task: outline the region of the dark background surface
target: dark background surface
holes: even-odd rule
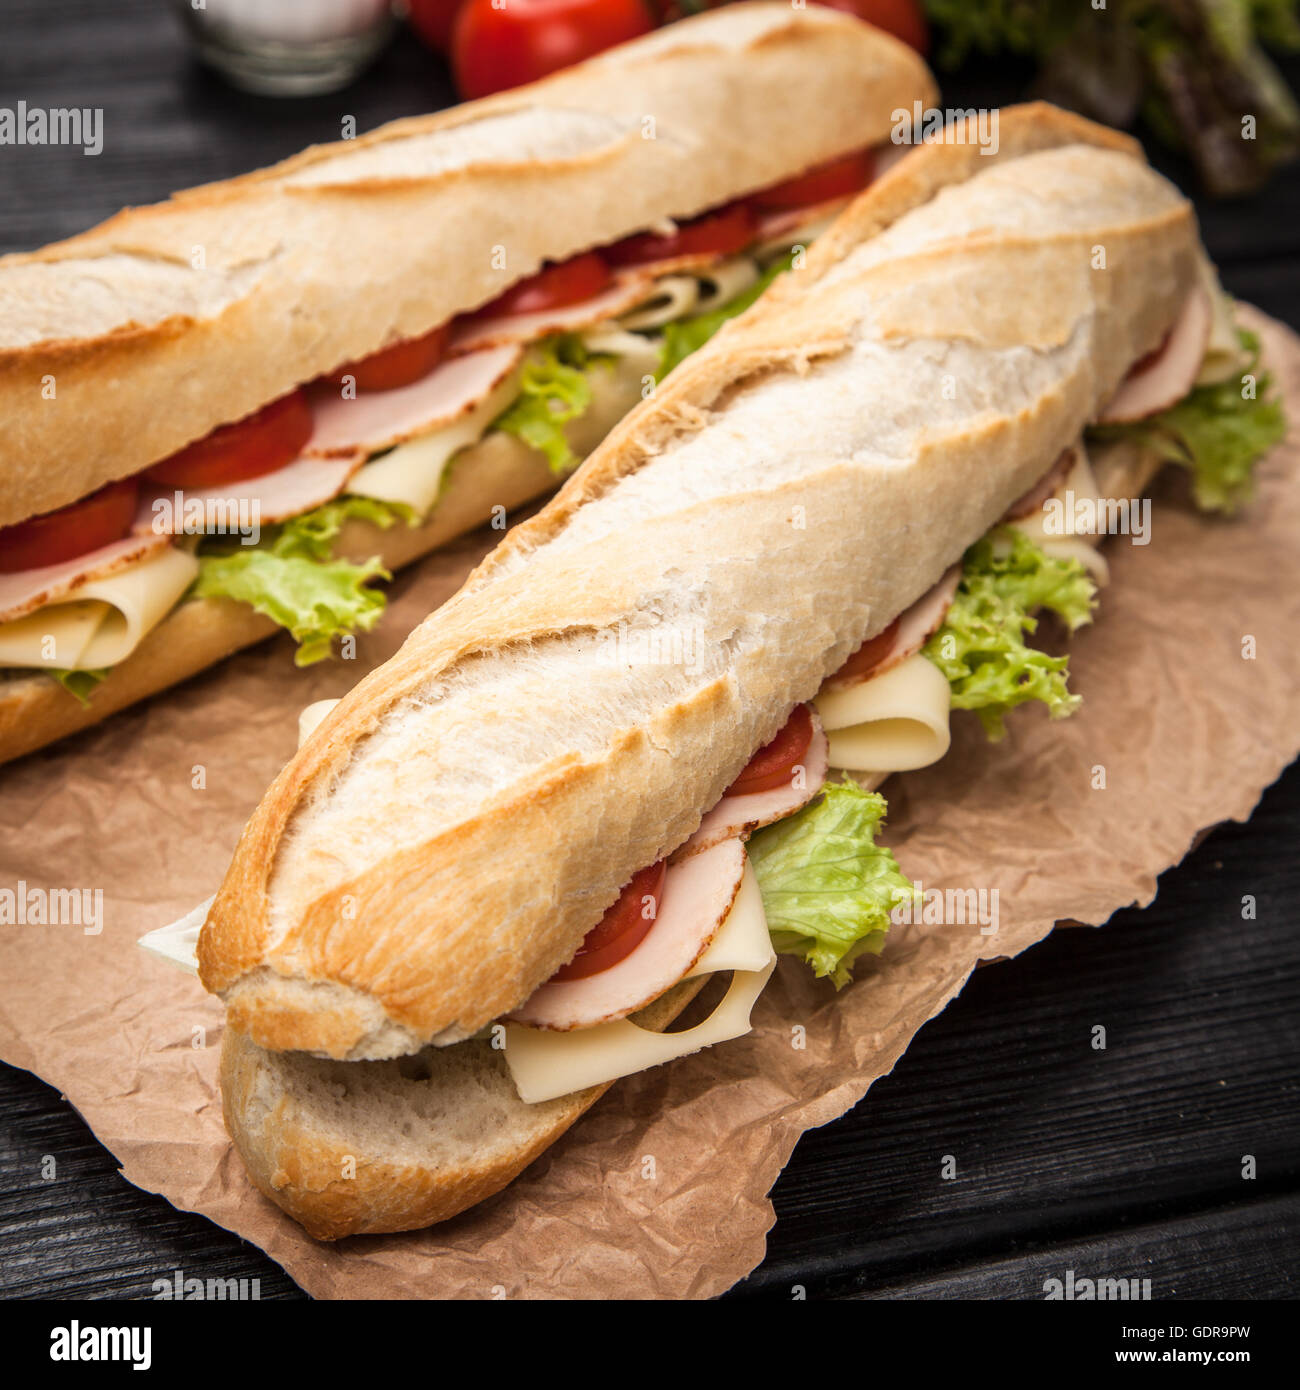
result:
[[[764,1263],[735,1295],[788,1299],[798,1284],[812,1297],[1037,1298],[1047,1277],[1150,1277],[1153,1297],[1286,1298],[1300,1294],[1300,931],[1300,766],[1269,790],[1249,824],[1222,826],[1163,880],[1152,908],[1121,913],[1103,930],[1063,930],[1016,961],[980,970],[960,998],[922,1031],[898,1066],[846,1117],[804,1138],[773,1192],[778,1217]],[[93,159],[74,149],[0,150],[0,251],[21,250],[79,231],[128,204],[155,201],[173,189],[242,172],[339,134],[341,117],[354,114],[360,130],[452,99],[441,64],[404,34],[359,83],[340,95],[287,103],[238,95],[190,61],[163,0],[0,0],[0,105],[103,107],[105,148]],[[179,1267],[201,1276],[259,1278],[262,1298],[303,1296],[279,1268],[240,1239],[129,1185],[72,1109],[33,1075],[0,1067],[0,1293],[12,1297],[149,1297],[152,1282]],[[1292,169],[1263,194],[1236,203],[1198,204],[1205,239],[1229,290],[1300,326],[1300,179]],[[984,63],[943,78],[946,102],[964,106],[1013,101],[1025,87],[1025,69]],[[1153,148],[1156,163],[1188,189],[1187,167]],[[58,1181],[41,1182],[43,1154],[58,1155]],[[1242,896],[1254,895],[1256,920],[1242,920]],[[1108,1030],[1105,1052],[1090,1045],[1097,1024]],[[1243,1179],[1243,1155],[1254,1155],[1257,1176]],[[944,1155],[955,1158],[956,1177],[941,1179]]]

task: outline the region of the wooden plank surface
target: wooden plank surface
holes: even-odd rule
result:
[[[1299,1012],[1300,768],[1292,768],[1268,794],[1248,826],[1225,826],[1162,880],[1158,902],[1099,931],[1065,930],[1017,961],[984,969],[946,1013],[926,1027],[896,1069],[846,1117],[805,1137],[774,1193],[778,1217],[764,1265],[731,1296],[789,1298],[795,1284],[814,1297],[1041,1298],[1043,1279],[1064,1274],[1152,1278],[1154,1297],[1296,1297],[1300,1202]],[[451,92],[440,64],[403,35],[360,83],[341,95],[288,104],[237,95],[185,57],[177,28],[158,0],[7,0],[0,21],[0,86],[4,102],[104,107],[104,152],[94,159],[64,148],[23,160],[0,148],[0,251],[24,249],[80,230],[128,203],[154,200],[176,187],[231,175],[338,135],[341,116],[353,114],[361,127],[446,103]],[[289,1279],[254,1247],[123,1182],[111,1157],[54,1091],[27,1074],[0,1067],[0,1292],[9,1297],[143,1297],[174,1269],[259,1280],[261,1297],[302,1297]],[[1300,181],[1292,174],[1248,201],[1199,207],[1206,242],[1230,290],[1300,326]],[[988,63],[944,81],[947,100],[966,106],[1014,99],[1024,73]],[[1256,895],[1257,920],[1241,921],[1244,893]],[[1094,1024],[1108,1029],[1104,1053],[1090,1046]],[[1242,1178],[1242,1154],[1254,1154],[1258,1176]],[[1179,161],[1158,157],[1163,168],[1185,185]],[[945,1181],[939,1164],[950,1153],[957,1176]],[[57,1158],[55,1177],[41,1175],[47,1155]]]

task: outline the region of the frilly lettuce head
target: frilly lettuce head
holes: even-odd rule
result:
[[[924,652],[950,682],[952,708],[976,710],[991,740],[1005,736],[1005,715],[1010,709],[1034,699],[1044,703],[1054,719],[1072,714],[1082,700],[1067,689],[1068,657],[1052,657],[1025,644],[1024,637],[1037,629],[1036,611],[1046,609],[1056,613],[1072,631],[1090,621],[1097,590],[1079,561],[1051,557],[1014,527],[998,527],[967,550],[959,589],[942,625],[926,644]]]
[[[838,988],[850,982],[852,962],[863,953],[877,953],[882,949],[892,909],[914,892],[890,850],[874,842],[887,808],[884,798],[847,781],[827,784],[820,797],[795,814],[754,834],[747,847],[758,881],[773,943],[777,951],[802,957],[819,977],[829,976]]]

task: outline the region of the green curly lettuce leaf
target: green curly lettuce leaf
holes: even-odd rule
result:
[[[838,989],[850,981],[853,962],[863,954],[881,951],[894,907],[913,896],[913,886],[902,873],[891,851],[874,842],[887,810],[884,798],[847,781],[827,784],[820,797],[790,817],[757,832],[748,842],[748,853],[758,881],[775,950],[805,959],[818,977],[829,976]]]
[[[401,519],[414,528],[421,521],[413,509],[403,504],[367,497],[344,494],[310,511],[290,519],[281,526],[274,537],[273,544],[281,555],[299,555],[316,560],[328,560],[332,557],[334,545],[346,522],[352,519],[367,522],[385,531]]]
[[[1068,657],[1052,657],[1025,644],[1024,637],[1037,629],[1036,613],[1043,608],[1056,613],[1072,632],[1089,621],[1096,601],[1096,589],[1080,562],[1050,557],[1014,527],[998,527],[966,551],[959,588],[944,622],[922,650],[950,682],[953,708],[976,710],[990,739],[997,741],[1005,735],[1005,714],[1011,709],[1032,699],[1044,703],[1053,719],[1072,714],[1082,700],[1067,689]]]
[[[387,601],[383,592],[369,586],[371,580],[392,578],[377,556],[360,563],[331,558],[333,545],[348,519],[365,520],[385,530],[402,518],[412,523],[411,509],[368,498],[343,496],[275,527],[261,545],[199,553],[200,572],[189,594],[202,598],[226,598],[247,604],[288,630],[299,644],[294,661],[302,667],[329,657],[334,638],[374,628]]]
[[[1237,330],[1245,362],[1242,377],[1254,379],[1254,389],[1248,397],[1238,379],[1197,387],[1167,411],[1131,424],[1103,426],[1092,431],[1101,441],[1125,437],[1190,470],[1194,500],[1204,510],[1231,514],[1252,497],[1254,490],[1254,467],[1258,460],[1283,438],[1287,426],[1281,403],[1270,395],[1271,379],[1267,373],[1256,376],[1260,350],[1258,335],[1242,329]]]
[[[580,463],[565,434],[564,426],[581,416],[590,406],[593,396],[589,373],[592,364],[606,360],[601,355],[591,355],[577,334],[559,334],[533,346],[521,374],[519,397],[493,422],[492,428],[504,430],[544,454],[553,473],[564,476]]]

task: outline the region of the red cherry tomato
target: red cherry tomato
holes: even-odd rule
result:
[[[895,36],[923,55],[928,51],[929,41],[928,29],[919,0],[814,0],[814,2],[850,14]]]
[[[490,0],[467,0],[456,19],[452,44],[453,71],[462,96],[474,99],[531,82],[652,31],[653,19],[643,0],[510,0],[499,7]]]
[[[756,239],[758,228],[757,219],[752,208],[745,203],[734,203],[722,209],[680,224],[675,233],[664,235],[648,232],[636,234],[605,249],[604,256],[615,266],[628,266],[692,255],[723,256],[741,251]]]
[[[349,375],[354,378],[357,391],[385,391],[407,385],[426,375],[436,367],[444,356],[450,333],[450,324],[444,324],[428,334],[402,341],[343,367],[325,378],[328,383],[340,387],[344,386],[343,377]]]
[[[851,656],[834,676],[836,682],[858,681],[866,678],[889,652],[896,638],[901,620],[897,618],[880,633],[868,640]]]
[[[541,271],[519,282],[475,313],[484,318],[532,313],[577,303],[595,296],[609,285],[611,278],[608,266],[597,252],[588,252],[558,264],[545,266]]]
[[[84,555],[123,538],[130,532],[136,509],[138,481],[130,478],[106,486],[81,501],[0,530],[0,573],[14,573],[56,564]]]
[[[463,5],[464,0],[407,0],[409,21],[423,41],[436,52],[446,55],[450,52],[455,19]]]
[[[762,211],[783,211],[823,203],[857,193],[870,182],[874,174],[874,158],[870,150],[860,150],[814,168],[801,175],[750,195],[750,203]]]
[[[240,420],[218,428],[173,455],[144,470],[146,479],[172,487],[209,487],[267,474],[296,459],[312,434],[312,414],[305,394],[298,389]]]
[[[786,724],[771,741],[757,752],[725,794],[729,796],[771,790],[789,783],[794,769],[807,753],[813,734],[812,716],[808,704],[797,705]]]
[[[557,981],[586,978],[609,968],[625,958],[645,938],[657,917],[666,875],[666,863],[661,861],[637,873],[597,925],[587,935],[576,956],[550,978]],[[647,906],[646,898],[652,899],[652,906]]]

